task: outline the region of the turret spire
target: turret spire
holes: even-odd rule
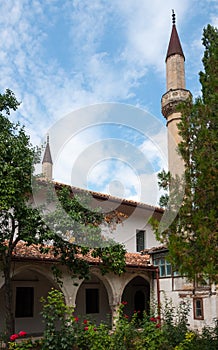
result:
[[[47,141],[45,150],[43,158],[42,164],[44,163],[48,163],[53,164],[50,150],[49,139],[49,135],[47,135]]]
[[[181,55],[184,59],[185,61],[185,58],[180,41],[177,31],[175,23],[176,23],[176,16],[174,12],[174,10],[172,10],[172,30],[169,44],[166,57],[166,60],[171,56],[176,54]]]
[[[47,135],[47,141],[42,162],[42,172],[44,176],[47,180],[52,180],[52,172],[53,164],[51,154],[49,142],[49,135]]]

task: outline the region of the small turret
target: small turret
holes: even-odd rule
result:
[[[51,181],[52,180],[52,176],[53,164],[50,149],[49,140],[49,136],[47,136],[47,141],[45,150],[42,162],[42,173],[43,175],[46,179]]]

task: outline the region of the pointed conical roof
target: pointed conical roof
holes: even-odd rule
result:
[[[183,57],[185,61],[185,58],[180,41],[177,31],[175,23],[175,15],[173,10],[173,23],[171,35],[169,44],[167,52],[166,59],[166,61],[168,57],[175,54],[179,54],[179,55],[183,56]]]
[[[49,140],[49,136],[47,136],[47,142],[43,158],[42,164],[44,163],[48,163],[53,164],[50,150]]]

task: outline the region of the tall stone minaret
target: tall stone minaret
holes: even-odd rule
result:
[[[179,122],[181,117],[181,113],[177,111],[177,105],[191,97],[190,91],[185,89],[185,71],[184,67],[185,57],[181,45],[177,31],[175,23],[175,15],[172,9],[172,30],[167,52],[166,59],[166,71],[167,91],[162,97],[161,103],[162,109],[162,113],[167,120],[168,136],[168,164],[169,170],[173,176],[177,175],[181,176],[184,170],[183,160],[179,155],[177,151],[177,147],[181,139],[180,135],[178,133],[178,129],[177,125]]]
[[[52,180],[52,176],[53,164],[50,149],[49,140],[49,136],[47,136],[47,141],[45,150],[42,163],[42,173],[45,178],[46,179],[50,181]]]

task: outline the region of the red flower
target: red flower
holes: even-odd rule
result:
[[[78,317],[74,317],[74,321],[77,322],[79,321],[79,318]]]
[[[129,317],[129,316],[125,314],[124,315],[124,316],[127,320]]]
[[[150,319],[151,322],[156,322],[157,321],[156,318],[152,317]]]
[[[87,331],[88,330],[88,326],[84,327],[84,330]]]
[[[18,334],[14,334],[10,336],[10,340],[13,341],[17,339],[18,337],[19,339],[19,335]]]
[[[17,334],[21,337],[26,336],[27,333],[25,331],[21,331]]]
[[[122,305],[127,305],[128,304],[127,301],[122,301]]]
[[[89,321],[85,319],[83,322],[85,324],[89,323],[87,322]]]
[[[96,331],[97,331],[97,328],[95,326],[93,330]]]
[[[156,328],[160,328],[161,326],[161,324],[159,322],[157,325],[156,323]]]
[[[158,320],[160,320],[160,315],[159,315],[155,318]]]

